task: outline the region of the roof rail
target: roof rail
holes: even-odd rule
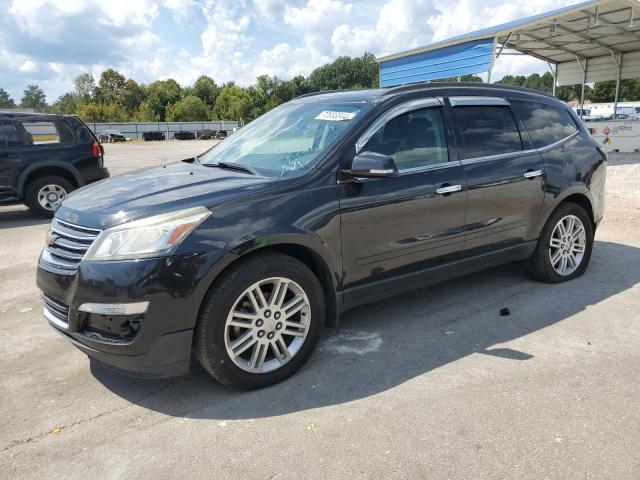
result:
[[[476,82],[423,82],[382,89],[381,97],[384,97],[393,94],[421,90],[425,89],[447,87],[447,88],[458,87],[476,87],[520,91],[528,93],[534,93],[549,97],[554,98],[550,93],[518,86],[508,85],[508,84]]]
[[[373,90],[369,88],[360,88],[358,89],[338,89],[312,92],[294,97],[294,99],[296,99],[308,97],[325,94],[345,92],[356,92],[360,91]]]

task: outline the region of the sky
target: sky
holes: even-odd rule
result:
[[[299,74],[307,75],[315,68],[343,55],[358,56],[367,51],[380,56],[424,45],[457,35],[575,3],[571,0],[372,0],[365,1],[311,0],[0,0],[0,84],[18,103],[27,84],[35,83],[42,87],[50,103],[73,87],[73,79],[82,72],[91,72],[97,81],[101,72],[110,66],[136,81],[145,83],[173,77],[183,86],[191,85],[202,74],[210,75],[218,84],[232,80],[243,86],[251,85],[259,74],[268,74],[287,79]],[[493,78],[498,79],[507,74],[544,73],[548,68],[545,63],[527,57],[503,56],[497,61]]]

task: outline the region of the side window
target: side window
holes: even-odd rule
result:
[[[527,101],[512,101],[512,107],[524,124],[530,135],[535,148],[539,148],[552,144],[565,138],[578,130],[576,124],[567,110],[535,102]]]
[[[45,144],[58,143],[63,144],[74,143],[74,136],[68,125],[62,121],[50,122],[42,121],[40,122],[23,122],[23,126],[30,135],[34,144]]]
[[[522,147],[521,137],[514,118],[509,108],[505,106],[464,106],[453,108],[464,144],[462,155],[462,159],[474,158],[507,153],[521,151]]]
[[[0,122],[0,148],[9,147],[20,147],[29,145],[30,141],[26,132],[16,124],[9,122]]]
[[[405,113],[392,119],[382,126],[369,140],[364,147],[362,151],[369,151],[392,156],[400,171],[448,162],[448,152],[444,127],[441,113],[439,108],[426,108]]]

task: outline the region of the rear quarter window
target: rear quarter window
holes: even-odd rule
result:
[[[75,139],[74,135],[69,127],[65,122],[61,121],[50,122],[46,121],[39,121],[37,122],[22,122],[22,124],[31,137],[34,145],[47,144],[65,144],[74,143]]]
[[[0,148],[22,147],[30,145],[31,141],[29,136],[23,128],[18,123],[7,121],[5,122],[0,122]]]
[[[535,148],[541,148],[559,141],[578,131],[577,125],[567,110],[537,102],[511,100],[512,107],[523,123],[529,134]]]

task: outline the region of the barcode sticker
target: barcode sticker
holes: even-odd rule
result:
[[[351,112],[329,111],[324,111],[314,118],[318,120],[335,121],[341,121],[350,120],[355,117],[357,112]]]

